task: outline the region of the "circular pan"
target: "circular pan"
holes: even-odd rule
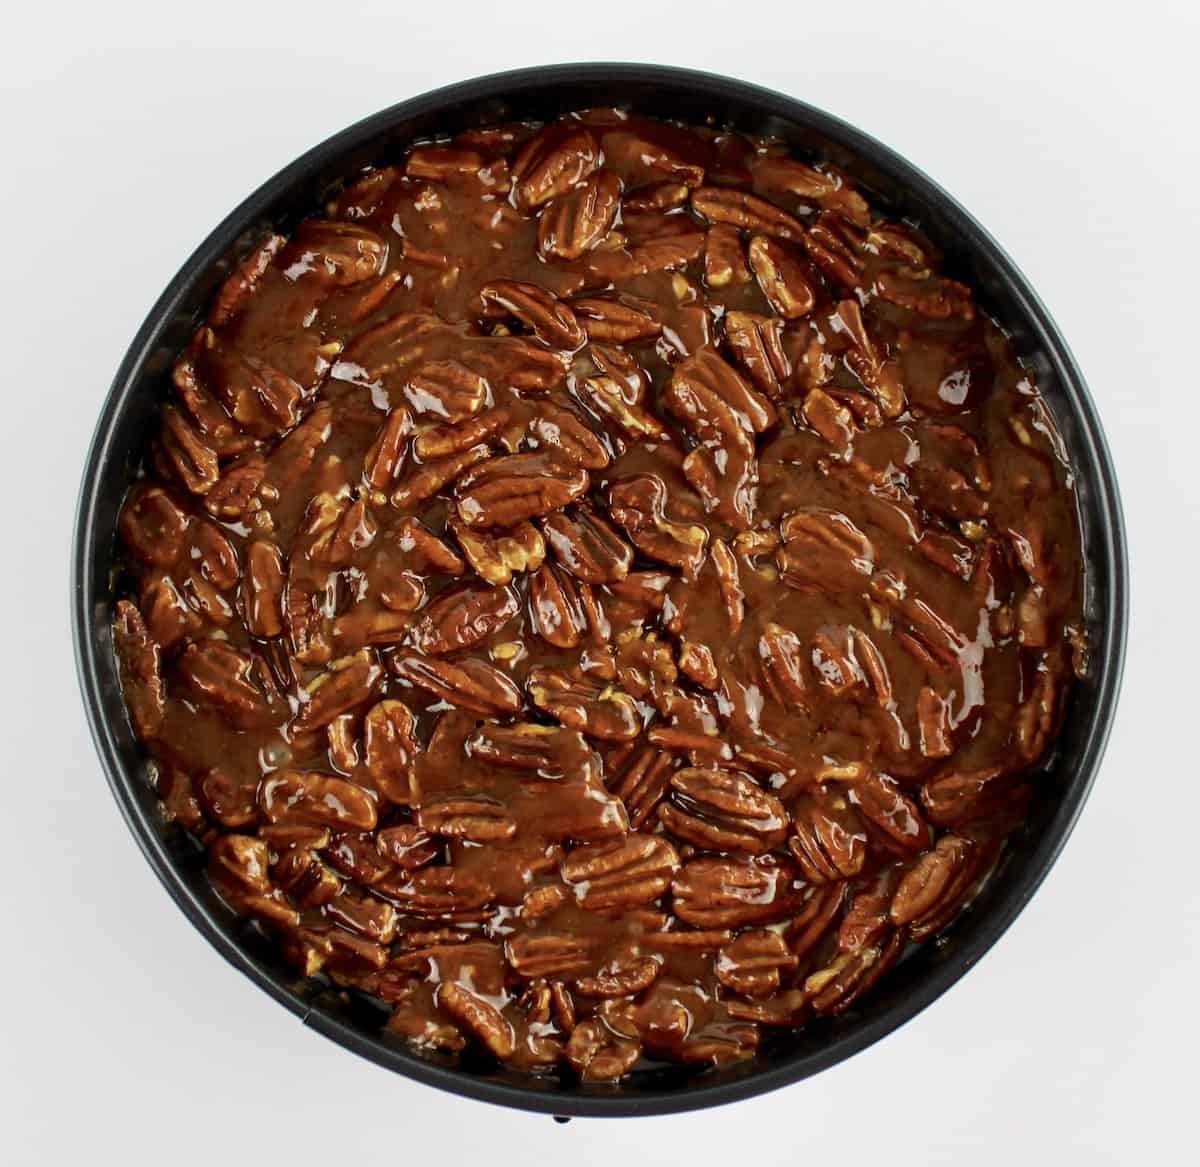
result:
[[[90,727],[117,805],[152,868],[180,909],[227,960],[312,1028],[383,1067],[463,1096],[557,1116],[628,1116],[670,1113],[726,1104],[801,1080],[855,1054],[914,1017],[966,973],[1003,934],[1040,885],[1074,825],[1099,767],[1116,707],[1126,639],[1128,570],[1123,522],[1112,464],[1092,401],[1070,351],[1035,292],[994,239],[938,185],[892,150],[836,117],[778,93],[717,75],[650,65],[589,62],[499,73],[446,87],[391,107],[329,138],[267,181],[224,220],[190,257],[145,318],[118,371],[100,416],[83,474],[73,539],[72,614],[77,670]],[[538,1079],[489,1065],[424,1056],[377,1035],[379,1016],[361,1001],[314,991],[281,964],[262,937],[233,917],[208,887],[195,847],[159,817],[142,756],[126,721],[110,640],[116,516],[156,404],[166,393],[171,365],[224,274],[267,224],[286,230],[317,208],[341,176],[399,153],[407,141],[514,116],[549,118],[574,107],[623,104],[645,113],[700,121],[708,117],[750,132],[775,134],[850,173],[878,203],[917,222],[946,253],[948,269],[978,288],[981,304],[1008,333],[1050,404],[1074,464],[1086,562],[1085,612],[1091,647],[1089,675],[1072,692],[1062,732],[1038,782],[1045,795],[977,902],[934,943],[926,944],[893,970],[861,1004],[840,1017],[816,1022],[745,1063],[702,1073],[676,1066],[637,1072],[617,1086],[583,1086],[558,1079]]]

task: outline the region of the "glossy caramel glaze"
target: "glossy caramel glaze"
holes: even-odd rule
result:
[[[497,126],[414,147],[395,164],[364,172],[288,239],[271,235],[232,272],[174,372],[174,390],[119,521],[125,559],[113,633],[132,723],[151,756],[165,810],[206,847],[212,882],[235,909],[255,919],[300,971],[387,1002],[390,1031],[426,1049],[477,1047],[527,1070],[616,1080],[647,1057],[706,1066],[753,1055],[764,1031],[847,1009],[907,951],[945,928],[972,899],[1025,814],[1072,675],[1085,669],[1078,525],[1069,467],[1046,406],[1000,332],[914,226],[889,221],[836,171],[768,141],[593,109],[552,124]]]

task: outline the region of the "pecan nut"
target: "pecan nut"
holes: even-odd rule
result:
[[[389,664],[392,673],[404,681],[428,692],[455,707],[486,715],[515,714],[520,710],[522,702],[520,691],[506,675],[485,661],[468,657],[453,661],[440,658],[401,653],[390,657]]]
[[[705,849],[756,854],[771,850],[784,840],[788,823],[787,812],[779,799],[758,787],[752,780],[737,771],[685,768],[671,775],[671,801],[660,806],[658,816],[664,827],[678,838]]]
[[[571,308],[543,289],[534,285],[511,280],[496,280],[484,285],[479,292],[485,317],[512,317],[530,329],[534,336],[549,347],[572,351],[580,347],[586,339],[584,332]]]
[[[795,907],[797,872],[788,861],[773,854],[743,859],[712,857],[692,859],[682,867],[672,882],[672,901],[676,915],[687,923],[703,928],[723,928],[768,923],[786,918]]]
[[[652,902],[666,891],[679,867],[679,858],[674,846],[659,836],[631,833],[620,839],[577,847],[564,858],[560,866],[560,875],[572,888],[579,905],[588,910],[626,909]]]
[[[370,831],[376,826],[378,815],[376,803],[368,791],[352,782],[326,774],[294,770],[280,770],[269,774],[259,787],[258,802],[263,813],[271,822],[321,826],[342,831]]]
[[[589,484],[588,470],[565,462],[554,456],[539,452],[501,457],[474,468],[459,480],[457,488],[457,513],[468,527],[510,527],[524,520],[548,514],[565,506],[586,492]]]
[[[580,185],[555,199],[540,215],[538,227],[538,248],[543,257],[555,257],[566,260],[576,260],[599,244],[613,227],[620,204],[621,182],[613,171],[601,170],[594,173]]]
[[[161,674],[161,656],[159,646],[149,636],[142,615],[131,602],[123,600],[117,602],[113,630],[114,649],[120,666],[121,679],[130,719],[136,734],[144,742],[156,737],[162,724],[165,710],[165,692]]]
[[[445,590],[424,610],[410,632],[411,641],[418,651],[429,656],[439,656],[457,650],[469,648],[488,638],[519,613],[519,601],[512,588],[504,585],[494,587],[481,584],[463,584]]]

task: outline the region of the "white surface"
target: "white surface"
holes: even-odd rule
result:
[[[650,0],[554,5],[522,0],[494,18],[491,4],[278,5],[163,4],[23,5],[8,14],[0,86],[6,176],[0,196],[7,373],[0,403],[5,639],[0,706],[6,744],[0,852],[0,1163],[153,1163],[529,1163],[754,1162],[945,1164],[1192,1162],[1200,918],[1195,872],[1196,587],[1200,394],[1196,384],[1197,8],[1183,3],[1100,4],[915,2],[658,4]],[[243,196],[309,145],[376,109],[443,83],[504,67],[583,58],[646,59],[723,71],[784,90],[842,115],[899,149],[958,196],[998,236],[1043,295],[1080,359],[1112,441],[1131,529],[1134,622],[1118,726],[1096,790],[1063,857],[1028,910],[982,965],[919,1019],[875,1048],[810,1082],[732,1109],[662,1120],[570,1124],[473,1105],[391,1076],[308,1031],[223,963],[168,901],[117,816],[84,727],[70,652],[66,556],[79,467],[109,380],[144,313],[194,245]]]

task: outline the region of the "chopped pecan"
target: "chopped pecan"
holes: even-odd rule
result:
[[[691,768],[677,770],[670,778],[671,801],[660,805],[657,815],[665,828],[680,839],[708,850],[756,854],[771,850],[783,840],[788,824],[787,812],[776,797],[763,790],[746,776],[735,771]]]
[[[616,174],[606,169],[594,173],[580,185],[556,198],[540,215],[538,227],[538,246],[542,256],[576,261],[586,252],[597,246],[608,233],[614,222],[620,205],[621,183]]]
[[[632,833],[611,842],[590,843],[574,849],[562,861],[559,874],[572,888],[580,905],[587,910],[604,910],[627,909],[652,902],[666,891],[679,867],[679,857],[674,847],[660,836]]]
[[[519,712],[522,703],[519,690],[506,675],[485,661],[470,656],[453,661],[440,658],[401,653],[390,657],[389,664],[391,671],[402,680],[431,693],[455,707],[486,715]]]
[[[556,455],[539,452],[513,455],[492,460],[471,470],[459,480],[457,487],[457,512],[463,522],[472,527],[510,527],[523,520],[543,515],[562,508],[586,492],[589,482],[587,469],[563,461]]]

